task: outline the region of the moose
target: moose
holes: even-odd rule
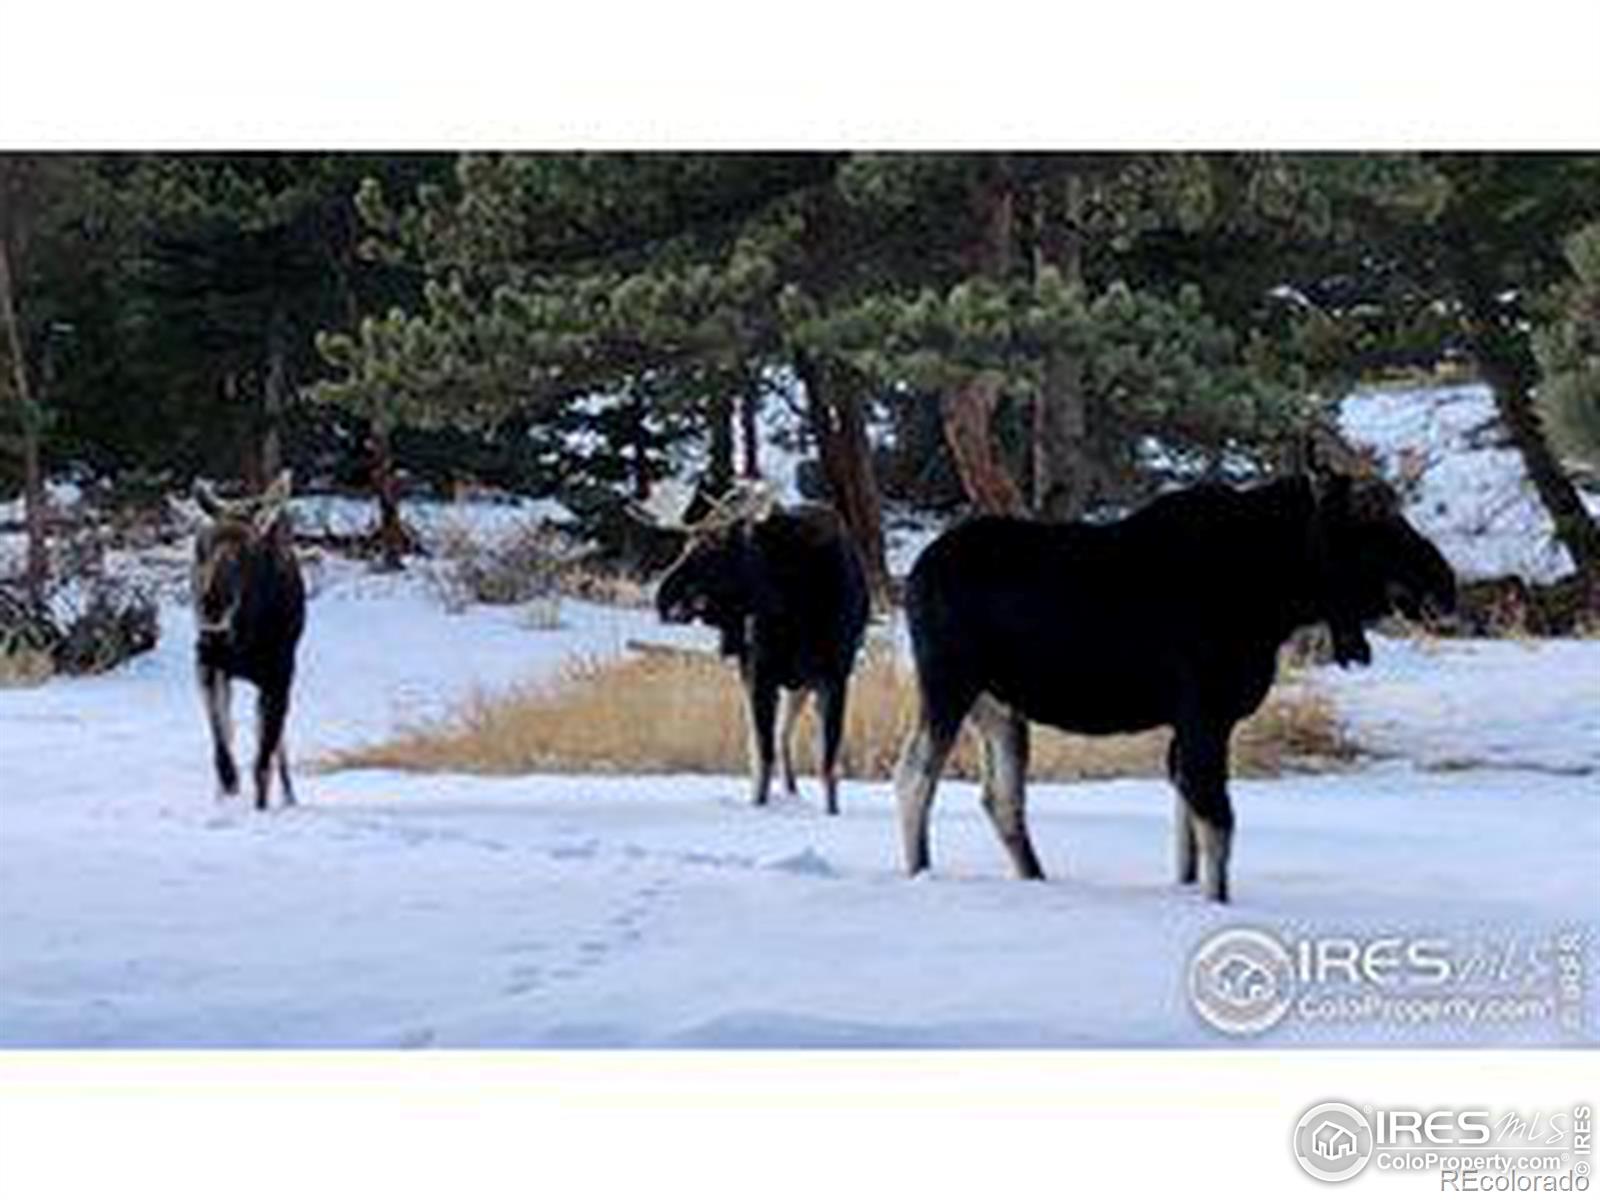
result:
[[[736,487],[691,524],[677,523],[687,540],[680,556],[661,579],[655,599],[659,616],[667,623],[702,622],[719,630],[721,655],[736,659],[746,695],[751,747],[752,801],[758,806],[768,803],[776,747],[781,751],[782,782],[789,795],[797,792],[791,736],[810,694],[818,696],[821,732],[821,769],[827,813],[838,814],[838,757],[843,736],[848,681],[864,635],[870,608],[867,576],[851,537],[832,508],[812,502],[781,508],[769,486],[749,482]],[[659,526],[669,524],[645,508],[635,514]]]
[[[296,803],[284,739],[298,644],[305,624],[305,591],[284,511],[291,492],[292,478],[286,470],[259,496],[240,500],[220,500],[204,482],[197,482],[192,496],[209,521],[197,532],[191,582],[197,632],[197,671],[212,738],[214,764],[219,785],[225,796],[238,793],[239,778],[232,751],[231,683],[237,677],[255,685],[258,691],[258,731],[254,769],[254,800],[257,810],[267,809],[272,770],[276,766],[285,805]]]
[[[1176,852],[1178,882],[1193,885],[1202,859],[1204,894],[1226,903],[1234,816],[1228,792],[1229,742],[1233,726],[1258,708],[1274,679],[1278,648],[1298,627],[1326,622],[1340,666],[1368,662],[1371,654],[1362,626],[1396,609],[1410,617],[1455,607],[1455,579],[1441,553],[1404,519],[1395,493],[1381,481],[1317,467],[1313,442],[1309,471],[1244,489],[1208,483],[1160,496],[1126,518],[1106,523],[1050,523],[1009,516],[979,516],[944,533],[922,552],[908,579],[905,600],[920,700],[918,720],[902,751],[895,782],[907,870],[914,875],[930,866],[929,815],[939,776],[965,718],[971,716],[985,751],[981,802],[1021,878],[1044,877],[1024,820],[1029,720],[1091,736],[1171,726],[1167,773],[1177,792]]]

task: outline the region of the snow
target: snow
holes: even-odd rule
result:
[[[815,452],[814,442],[803,416],[803,387],[798,379],[788,370],[774,370],[766,373],[764,401],[758,409],[756,435],[759,463],[763,477],[774,486],[781,502],[791,504],[805,499],[799,483],[802,462]],[[743,433],[741,429],[738,434],[740,458],[745,452]]]
[[[1448,387],[1360,389],[1345,398],[1339,406],[1339,428],[1355,447],[1372,451],[1385,478],[1400,482],[1408,519],[1437,545],[1462,579],[1470,580],[1517,574],[1530,582],[1548,583],[1572,572],[1570,556],[1554,537],[1554,527],[1500,422],[1490,390],[1480,383]],[[1584,496],[1590,509],[1600,516],[1600,496]]]
[[[887,566],[893,576],[903,578],[908,575],[920,555],[944,530],[946,522],[930,517],[909,512],[887,511],[885,515],[885,553]]]
[[[409,499],[403,502],[402,517],[417,533],[427,547],[437,547],[452,534],[461,534],[481,542],[512,536],[534,525],[567,523],[573,519],[571,511],[555,499],[505,496],[493,500],[483,499],[452,501]],[[370,499],[335,495],[312,495],[294,498],[290,505],[296,529],[302,533],[349,537],[371,532],[376,523],[376,510]]]
[[[489,492],[457,500],[409,498],[402,502],[402,518],[429,551],[440,551],[463,539],[477,545],[491,545],[541,527],[563,528],[575,519],[569,509],[554,499]],[[200,520],[199,508],[189,498],[174,498],[170,503],[168,528],[149,532],[153,543],[136,551],[113,549],[108,557],[120,578],[133,578],[167,592],[187,572],[188,544],[179,545],[170,539]],[[378,516],[372,499],[344,494],[314,493],[294,497],[289,506],[295,529],[304,537],[354,538],[372,532]],[[14,532],[0,532],[0,577],[19,571],[25,555],[22,499],[0,502],[0,526],[9,526]],[[51,481],[46,488],[51,510],[91,521],[100,515],[84,504],[84,489],[70,481]]]
[[[66,511],[75,508],[82,502],[84,493],[82,486],[74,480],[46,480],[44,487],[46,505],[57,511]],[[25,518],[25,505],[22,497],[18,495],[0,502],[0,524],[21,525]]]
[[[190,666],[193,622],[182,602],[188,547],[176,543],[111,554],[109,569],[162,595],[162,645],[111,675],[0,693],[0,1046],[1057,1046],[1214,1044],[1223,1039],[1192,1012],[1183,982],[1192,949],[1227,925],[1338,935],[1590,931],[1584,1039],[1600,1030],[1595,927],[1600,915],[1600,641],[1405,641],[1375,636],[1371,669],[1311,673],[1370,758],[1346,773],[1236,782],[1235,904],[1222,909],[1171,883],[1171,791],[1150,778],[1031,789],[1031,819],[1049,883],[1014,882],[971,786],[945,783],[934,817],[935,872],[905,880],[890,788],[847,781],[840,818],[822,816],[817,788],[755,811],[740,778],[419,776],[388,772],[300,773],[301,808],[264,814],[213,797],[206,735]],[[549,678],[574,660],[623,654],[631,638],[714,646],[709,631],[660,626],[649,611],[563,601],[555,628],[536,628],[515,608],[446,613],[420,573],[378,576],[333,554],[306,553],[313,602],[289,738],[301,763],[445,713],[472,693]],[[1402,485],[1409,515],[1466,578],[1514,573],[1551,580],[1568,568],[1482,387],[1356,392],[1341,404],[1342,429]],[[1548,1025],[1346,1027],[1288,1022],[1262,1037],[1267,1044],[1494,1043],[1572,1040]],[[482,542],[567,516],[548,501],[407,503],[406,518],[435,545],[458,529]],[[300,530],[350,535],[371,527],[371,505],[345,497],[296,499]],[[895,569],[905,570],[941,523],[893,513],[887,527]],[[768,445],[762,460],[791,497],[799,454]],[[769,402],[762,423],[769,442],[793,415]],[[235,699],[248,752],[248,688]],[[69,484],[51,494],[63,506],[82,499]]]
[[[1170,883],[1170,793],[1148,779],[1033,789],[1033,824],[1050,883],[1014,882],[969,785],[944,784],[935,816],[935,873],[905,880],[888,786],[847,782],[841,818],[825,818],[813,780],[802,798],[751,809],[742,779],[709,777],[482,778],[358,772],[301,776],[302,808],[263,815],[213,797],[203,723],[189,672],[190,618],[171,605],[161,647],[110,676],[0,693],[0,1044],[12,1046],[1058,1046],[1215,1044],[1220,1039],[1191,1013],[1182,982],[1189,953],[1208,932],[1230,924],[1327,930],[1553,929],[1596,919],[1600,817],[1595,804],[1597,643],[1411,645],[1377,638],[1371,671],[1319,675],[1354,728],[1386,756],[1351,773],[1237,783],[1236,904],[1222,909]],[[471,690],[548,676],[576,656],[621,653],[629,637],[668,638],[649,612],[566,603],[560,629],[532,631],[505,609],[444,614],[418,581],[331,566],[313,604],[290,737],[298,759],[379,736],[399,722],[436,714]],[[1309,1029],[1285,1024],[1269,1042],[1554,1038],[1508,1026],[1458,1031]],[[1600,1028],[1592,991],[1588,1029]]]
[[[1332,666],[1317,672],[1318,683],[1330,692],[1356,741],[1380,754],[1407,758],[1427,770],[1455,770],[1478,766],[1581,775],[1600,772],[1600,641],[1408,641],[1374,637],[1383,668],[1376,672],[1344,671]]]

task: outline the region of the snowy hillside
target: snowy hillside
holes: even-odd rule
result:
[[[711,778],[468,778],[369,773],[302,776],[303,808],[263,815],[213,799],[202,719],[190,680],[188,615],[172,608],[161,648],[111,676],[0,693],[0,1044],[13,1046],[1098,1045],[1217,1043],[1190,1009],[1182,980],[1190,951],[1207,932],[1231,924],[1324,930],[1553,930],[1600,916],[1600,817],[1593,784],[1600,764],[1600,643],[1454,644],[1437,654],[1379,639],[1376,667],[1330,684],[1358,734],[1392,756],[1350,774],[1239,783],[1235,906],[1220,909],[1169,883],[1170,793],[1154,779],[1034,790],[1036,837],[1053,881],[1033,886],[1011,880],[970,787],[947,784],[935,817],[937,873],[904,880],[888,787],[848,783],[842,819],[823,818],[815,794],[759,812],[745,805],[743,780]],[[563,629],[533,632],[504,610],[445,615],[412,580],[335,575],[314,601],[291,743],[299,759],[380,734],[399,719],[435,712],[468,689],[548,673],[573,655],[618,652],[630,636],[664,637],[648,611],[565,605]],[[1267,1041],[1540,1041],[1564,1036],[1548,1025],[1357,1030],[1285,1024]],[[1588,1029],[1600,1028],[1592,992]]]
[[[1399,484],[1410,520],[1438,546],[1462,579],[1471,580],[1512,574],[1537,583],[1548,583],[1572,572],[1571,558],[1554,537],[1554,527],[1527,476],[1519,454],[1506,437],[1489,390],[1481,384],[1413,389],[1378,388],[1356,391],[1341,402],[1338,419],[1341,432],[1355,447],[1373,452],[1385,477]],[[1591,510],[1600,516],[1600,495],[1585,496]]]

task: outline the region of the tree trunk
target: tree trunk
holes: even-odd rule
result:
[[[1532,484],[1555,525],[1555,535],[1570,556],[1587,595],[1587,606],[1591,612],[1600,611],[1600,529],[1584,504],[1581,495],[1556,458],[1545,435],[1532,396],[1537,369],[1526,346],[1516,347],[1509,344],[1510,334],[1482,339],[1474,348],[1479,368],[1493,392],[1497,409],[1522,459]]]
[[[1068,520],[1080,517],[1089,500],[1090,482],[1087,403],[1082,360],[1062,346],[1051,347],[1045,358],[1043,386],[1035,402],[1033,416],[1033,509],[1038,516],[1054,520]],[[1082,210],[1082,180],[1074,174],[1066,180],[1067,194],[1065,210],[1058,221],[1041,196],[1035,214],[1038,229],[1034,268],[1036,273],[1045,266],[1056,266],[1069,286],[1082,286],[1082,248],[1079,222]]]
[[[807,353],[796,356],[796,368],[806,392],[809,424],[817,440],[822,467],[835,506],[860,551],[877,608],[887,607],[890,596],[890,578],[886,560],[880,497],[873,462],[860,389],[842,368],[831,369]]]
[[[999,399],[999,383],[989,377],[979,376],[945,394],[941,402],[944,433],[965,492],[974,506],[981,512],[1019,514],[1027,510],[1022,493],[1000,455],[991,431],[992,416]]]
[[[759,426],[760,388],[752,381],[742,390],[738,403],[738,418],[742,451],[740,473],[744,479],[757,479],[761,477],[760,460],[760,435]]]
[[[398,571],[403,569],[405,555],[417,549],[402,519],[391,432],[386,415],[369,417],[370,484],[378,510],[378,519],[375,534],[381,571]],[[347,251],[345,255],[334,257],[348,328],[353,332],[360,330],[361,314],[352,277],[355,269],[353,257]],[[387,396],[377,402],[386,406]]]
[[[46,502],[41,461],[41,426],[40,413],[30,388],[8,250],[4,236],[0,236],[0,321],[4,322],[12,374],[12,385],[16,395],[24,474],[24,519],[26,532],[25,587],[30,603],[42,603],[49,572]]]
[[[735,440],[734,423],[734,400],[731,394],[721,387],[716,387],[709,403],[711,425],[708,468],[705,485],[713,495],[725,495],[732,485],[734,475]]]
[[[992,419],[1000,398],[1000,382],[991,376],[979,374],[950,389],[940,400],[944,434],[966,493],[973,506],[984,512],[1019,513],[1026,509],[1022,493],[1005,464],[992,432]],[[1010,271],[1015,221],[1015,203],[1012,189],[1002,170],[978,188],[975,198],[980,233],[967,255],[973,272],[1001,281]]]
[[[638,501],[645,501],[649,496],[653,480],[648,454],[648,442],[645,418],[645,401],[635,394],[628,399],[628,439],[630,447],[630,470],[632,497]]]
[[[36,604],[42,603],[49,579],[50,565],[47,535],[47,503],[42,468],[41,441],[37,420],[30,418],[25,426],[23,436],[24,495],[24,515],[26,534],[25,585],[30,600]]]
[[[252,493],[260,493],[267,484],[262,457],[262,441],[259,435],[258,423],[252,411],[246,411],[240,401],[240,381],[238,371],[230,369],[224,372],[220,385],[222,411],[228,414],[232,428],[239,438],[240,476],[245,488]]]
[[[376,534],[381,570],[398,571],[404,568],[404,555],[413,548],[400,515],[398,484],[395,473],[391,438],[388,430],[381,422],[375,421],[371,424],[370,444],[371,458],[370,481],[378,508],[378,520]]]
[[[1483,266],[1466,231],[1456,228],[1442,231],[1446,267],[1462,291],[1467,319],[1469,348],[1480,371],[1492,391],[1498,413],[1505,424],[1539,498],[1553,520],[1555,535],[1571,558],[1590,612],[1600,611],[1600,531],[1546,439],[1532,395],[1540,376],[1523,315],[1502,300],[1506,286]]]
[[[973,197],[974,211],[979,233],[968,249],[967,258],[969,271],[974,274],[985,275],[998,280],[1009,274],[1013,264],[1013,248],[1016,226],[1016,200],[1013,186],[1004,168],[1000,167],[977,187]]]
[[[282,467],[282,427],[289,400],[290,388],[287,359],[287,317],[280,305],[275,307],[269,320],[266,370],[263,389],[262,425],[259,458],[259,468],[263,483],[269,483],[276,478]]]

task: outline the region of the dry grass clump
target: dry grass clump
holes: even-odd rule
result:
[[[28,645],[0,645],[0,689],[38,686],[49,680],[55,672],[54,661],[49,651]]]
[[[322,765],[333,769],[367,768],[507,774],[543,771],[585,773],[741,773],[746,770],[746,723],[743,696],[732,665],[699,652],[665,651],[624,658],[581,662],[552,684],[495,695],[475,694],[448,720],[407,728],[388,741],[340,753]],[[1258,776],[1349,761],[1357,750],[1344,734],[1326,697],[1292,681],[1277,687],[1262,708],[1235,733],[1233,764],[1238,774]],[[889,778],[915,711],[914,672],[885,648],[874,647],[865,655],[852,681],[843,766],[848,777],[868,779]],[[1031,776],[1038,779],[1069,780],[1164,774],[1167,731],[1089,738],[1034,726]],[[964,733],[949,772],[974,779],[981,760],[976,738]],[[808,711],[796,734],[797,761],[807,772],[814,766],[816,737],[814,712]]]

